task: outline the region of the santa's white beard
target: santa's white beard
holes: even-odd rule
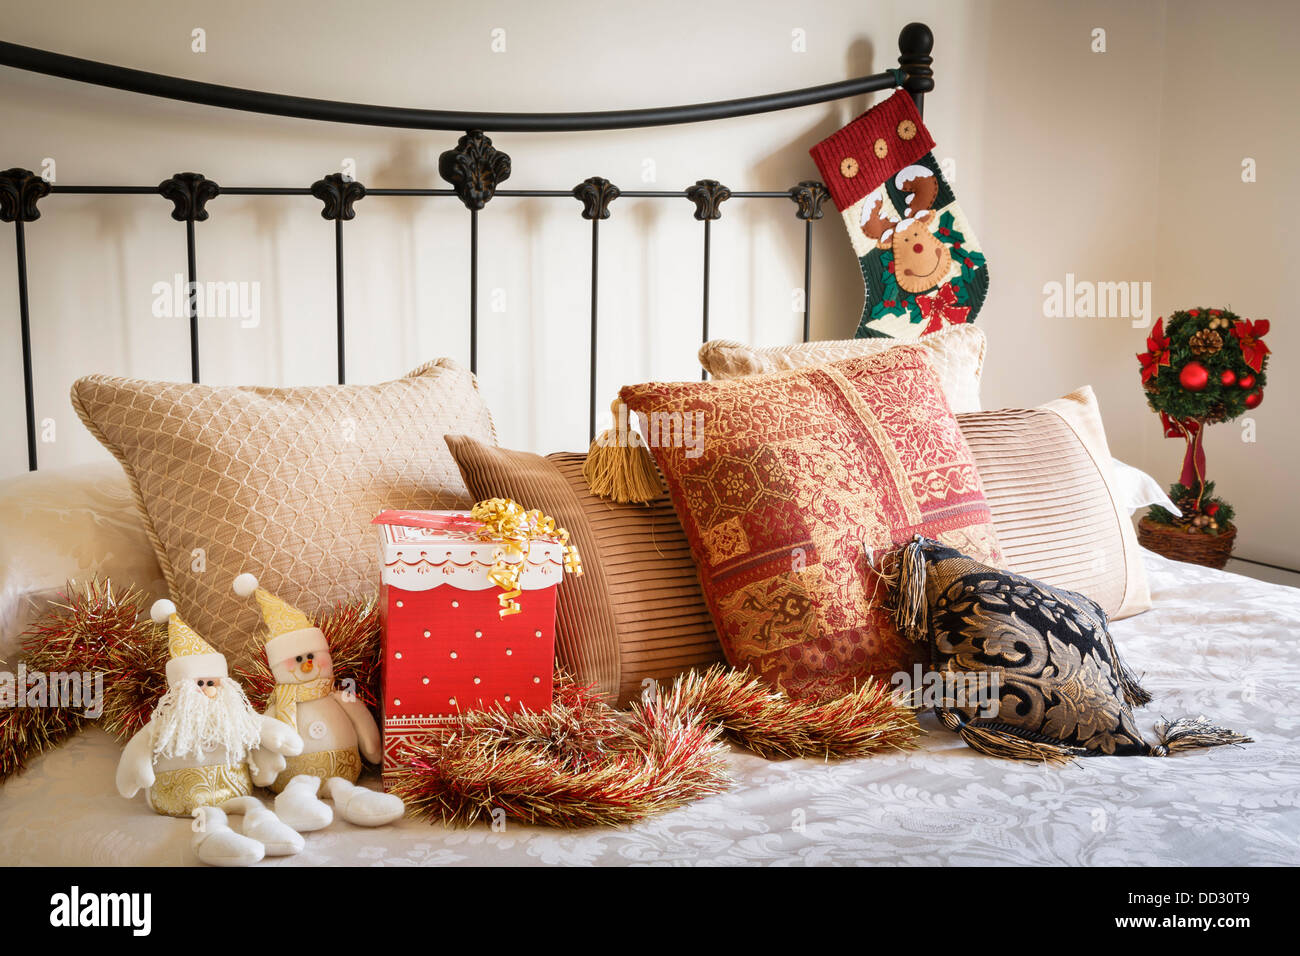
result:
[[[197,758],[218,748],[224,748],[231,763],[241,762],[260,741],[261,720],[237,682],[228,678],[221,681],[215,697],[209,699],[194,680],[183,680],[171,686],[160,700],[153,714],[154,733],[153,744],[154,754],[159,757],[172,758],[191,755]]]

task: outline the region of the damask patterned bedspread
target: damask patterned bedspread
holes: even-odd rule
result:
[[[1300,591],[1173,562],[1146,553],[1156,609],[1114,625],[1115,641],[1156,699],[1137,714],[1144,733],[1158,717],[1200,712],[1253,736],[1257,743],[1166,758],[1105,757],[1082,760],[1065,769],[1044,769],[980,756],[925,716],[927,734],[917,752],[840,763],[770,762],[739,752],[731,757],[736,784],[730,792],[624,829],[559,832],[508,824],[505,830],[451,830],[410,819],[388,829],[368,831],[339,822],[308,837],[304,853],[260,865],[877,864],[1295,865],[1300,856]],[[64,745],[0,788],[0,864],[191,864],[189,821],[158,817],[138,801],[121,800],[112,784],[119,749],[107,735],[93,730]]]

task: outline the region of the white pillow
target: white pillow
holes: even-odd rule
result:
[[[125,475],[116,461],[65,469],[48,469],[0,480],[0,658],[10,670],[15,664],[23,631],[63,593],[70,579],[81,583],[96,575],[110,578],[116,590],[135,584],[151,598],[166,596],[166,586]]]
[[[1153,477],[1137,468],[1112,458],[1114,472],[1120,491],[1121,503],[1132,514],[1141,508],[1153,505],[1160,505],[1176,516],[1181,516],[1181,512],[1168,497],[1160,485]]]
[[[922,345],[928,349],[927,356],[940,381],[943,392],[954,414],[980,411],[980,382],[986,346],[985,334],[975,325],[963,324],[948,327],[936,333],[913,340],[878,337],[832,341],[818,341],[778,347],[753,347],[729,340],[713,340],[704,344],[699,351],[700,364],[716,379],[727,379],[799,368],[876,354],[898,345]]]

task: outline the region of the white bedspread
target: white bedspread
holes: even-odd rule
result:
[[[1157,717],[1201,713],[1256,738],[1254,745],[1197,752],[1172,758],[1089,758],[1064,769],[1042,769],[979,755],[925,717],[928,735],[916,753],[829,764],[806,761],[768,762],[740,752],[731,757],[737,785],[729,792],[624,829],[559,832],[508,823],[505,831],[453,830],[411,819],[388,829],[368,831],[339,822],[309,837],[302,855],[261,865],[822,864],[1153,864],[1266,865],[1300,863],[1300,756],[1295,739],[1300,723],[1300,591],[1146,556],[1156,609],[1113,626],[1118,647],[1156,698],[1138,717],[1147,732]],[[189,849],[189,822],[156,816],[139,799],[125,802],[112,788],[119,747],[97,729],[75,738],[0,788],[0,864],[178,865],[195,862]]]

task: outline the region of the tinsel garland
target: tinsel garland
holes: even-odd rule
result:
[[[666,691],[637,702],[626,712],[609,707],[595,690],[559,673],[551,711],[506,713],[499,708],[465,713],[435,739],[406,746],[405,763],[393,787],[413,813],[451,825],[468,825],[499,813],[527,823],[559,827],[625,824],[728,789],[725,757],[728,741],[767,758],[841,759],[910,748],[918,731],[913,712],[878,682],[869,682],[847,694],[819,702],[793,701],[749,674],[718,667],[679,676]],[[79,589],[70,588],[67,603],[55,605],[32,629],[24,644],[28,668],[50,671],[99,671],[105,675],[102,726],[121,740],[143,727],[166,686],[167,634],[144,615],[146,596],[134,590],[115,595],[110,584],[93,581]],[[373,600],[340,605],[315,619],[329,641],[337,679],[353,682],[358,697],[373,706],[377,698],[381,652],[378,612]],[[31,708],[0,713],[0,780],[23,768],[25,761],[80,729],[87,719],[60,708]],[[252,663],[233,672],[256,707],[262,708],[275,682],[260,655],[252,655]]]

